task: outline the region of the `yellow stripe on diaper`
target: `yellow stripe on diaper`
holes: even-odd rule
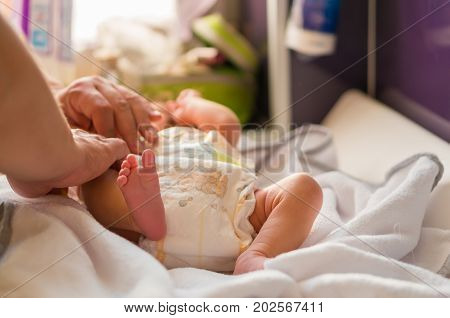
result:
[[[225,153],[218,150],[219,149],[230,149],[231,146],[221,134],[216,131],[209,131],[204,138],[204,143],[209,146],[213,152],[214,160],[227,163],[230,163],[240,167],[242,167],[242,163],[234,159],[230,156]]]
[[[156,242],[156,256],[155,254],[156,259],[162,263],[164,262],[166,254],[165,255],[164,248],[164,239],[163,239]]]
[[[214,149],[214,160],[227,163],[230,163],[240,167],[242,167],[242,164],[231,157]]]
[[[246,251],[248,249],[249,245],[248,243],[240,242],[240,248],[239,255]]]

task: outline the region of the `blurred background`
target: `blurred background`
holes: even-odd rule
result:
[[[173,98],[185,87],[198,89],[208,98],[227,105],[237,113],[242,123],[275,123],[293,127],[307,122],[320,124],[343,93],[350,89],[357,89],[386,104],[445,140],[450,140],[450,7],[447,0],[166,0],[1,0],[0,8],[31,47],[46,72],[66,84],[81,76],[98,75],[124,83],[152,99],[163,101]]]

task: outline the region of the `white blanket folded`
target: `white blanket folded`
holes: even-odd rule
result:
[[[246,296],[269,297],[291,296],[306,297],[389,297],[394,296],[435,297],[450,296],[450,280],[444,277],[450,275],[450,231],[421,226],[429,197],[442,172],[442,166],[433,155],[418,155],[403,162],[392,169],[382,185],[373,185],[351,178],[340,172],[328,172],[316,176],[324,190],[324,205],[309,237],[299,249],[279,256],[266,262],[266,270],[238,276],[225,275],[191,268],[176,269],[168,271],[151,256],[136,246],[104,229],[82,207],[70,200],[52,196],[36,200],[26,200],[13,196],[5,185],[0,185],[0,200],[14,206],[11,220],[5,215],[10,212],[0,211],[0,231],[13,230],[0,237],[5,248],[3,255],[0,250],[0,296],[18,297],[27,296],[85,296],[170,297],[174,296],[195,297],[242,297]]]

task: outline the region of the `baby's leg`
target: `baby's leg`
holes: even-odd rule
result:
[[[234,274],[238,274],[263,269],[264,261],[268,258],[272,258],[278,255],[298,248],[306,238],[310,231],[313,223],[322,205],[322,192],[320,187],[313,178],[305,174],[296,174],[282,180],[278,183],[256,192],[256,205],[255,210],[250,217],[250,221],[258,235],[246,251],[239,256],[235,268]]]
[[[155,163],[155,156],[151,150],[145,150],[142,155],[142,168],[139,168],[137,160],[134,155],[129,155],[122,164],[122,168],[117,179],[117,182],[122,192],[128,207],[130,213],[133,217],[133,219],[137,226],[146,237],[151,240],[159,240],[163,238],[166,233],[165,210],[161,196],[158,176]]]
[[[84,184],[80,187],[82,199],[86,205],[88,210],[98,222],[110,230],[117,233],[119,228],[120,230],[119,235],[123,236],[122,234],[125,230],[129,232],[138,234],[133,241],[137,242],[140,231],[133,219],[132,215],[130,213],[122,193],[116,181],[118,176],[118,172],[114,170],[107,170],[104,174],[97,178]]]
[[[164,236],[166,229],[164,208],[161,197],[158,178],[154,164],[154,157],[152,151],[144,151],[143,156],[143,168],[138,168],[137,161],[134,156],[129,156],[122,165],[121,175],[118,176],[117,171],[110,170],[98,178],[91,181],[81,187],[81,195],[89,210],[98,222],[109,229],[126,238],[136,242],[140,235],[139,233],[143,234],[147,237],[157,240]]]

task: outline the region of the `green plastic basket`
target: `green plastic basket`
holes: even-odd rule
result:
[[[246,123],[252,117],[255,100],[255,84],[253,76],[231,68],[225,71],[219,71],[203,75],[192,75],[183,77],[167,76],[157,76],[142,78],[140,86],[140,92],[148,98],[160,101],[174,100],[182,90],[189,88],[197,90],[201,93],[204,98],[211,100],[224,105],[228,107],[236,113],[242,124]]]

